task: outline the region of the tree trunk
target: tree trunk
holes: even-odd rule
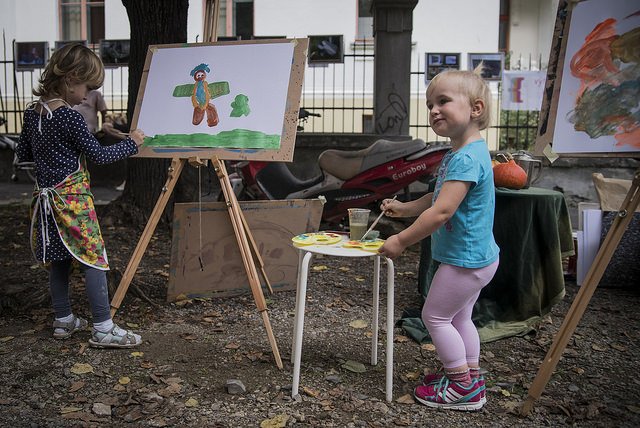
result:
[[[183,43],[187,41],[187,24],[188,0],[121,0],[127,11],[130,24],[130,49],[127,118],[130,124],[134,112],[144,65],[149,45]],[[161,192],[167,177],[167,170],[170,163],[169,159],[132,158],[127,161],[127,176],[125,188],[121,197],[107,215],[111,216],[117,213],[120,218],[123,212],[132,221],[144,226]],[[193,184],[193,176],[197,177],[192,168],[186,167],[163,216],[162,220],[166,222],[171,219],[174,200],[194,200],[197,196],[197,182]]]

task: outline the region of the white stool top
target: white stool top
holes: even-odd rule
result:
[[[338,232],[327,232],[329,233],[333,233],[341,235],[341,240],[334,244],[324,245],[326,244],[299,245],[293,244],[293,246],[303,251],[308,252],[332,256],[347,257],[370,257],[379,255],[378,251],[368,251],[357,248],[352,248],[344,247],[344,243],[350,241],[348,233]],[[317,233],[323,233],[322,231]]]

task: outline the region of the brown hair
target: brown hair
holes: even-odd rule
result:
[[[451,70],[437,74],[431,81],[427,89],[427,99],[429,95],[433,91],[437,84],[450,79],[457,85],[460,92],[468,97],[470,105],[473,105],[476,100],[481,100],[484,104],[484,108],[480,116],[476,119],[480,130],[486,129],[489,126],[491,118],[491,102],[492,96],[489,87],[479,74],[478,70],[473,71],[459,70]]]
[[[70,84],[86,83],[89,90],[98,88],[102,86],[104,78],[104,67],[100,59],[92,50],[85,46],[77,43],[72,43],[64,46],[54,52],[46,66],[39,80],[37,88],[33,90],[33,95],[44,97],[60,96],[64,97]]]

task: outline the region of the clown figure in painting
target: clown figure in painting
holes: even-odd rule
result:
[[[207,125],[211,127],[215,126],[219,123],[219,119],[217,111],[214,105],[210,103],[211,97],[208,84],[206,80],[207,74],[211,72],[208,64],[201,63],[193,69],[191,70],[190,75],[194,78],[195,82],[191,98],[194,109],[192,121],[193,125],[199,125],[202,121],[206,111],[207,119]]]
[[[173,97],[187,97],[191,98],[194,111],[193,113],[192,124],[196,126],[201,123],[206,112],[208,126],[213,127],[219,124],[219,116],[216,108],[211,102],[211,100],[221,96],[229,94],[229,83],[224,81],[208,83],[206,79],[210,69],[208,64],[202,63],[192,69],[190,74],[196,82],[176,86],[173,91]]]

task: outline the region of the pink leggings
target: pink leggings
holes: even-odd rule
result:
[[[468,364],[477,365],[479,361],[480,349],[480,342],[477,330],[472,321],[472,310],[482,288],[490,282],[498,268],[499,260],[485,267],[476,269],[465,268],[444,264],[440,265],[433,279],[422,310],[422,319],[430,334],[444,368],[456,368]]]

